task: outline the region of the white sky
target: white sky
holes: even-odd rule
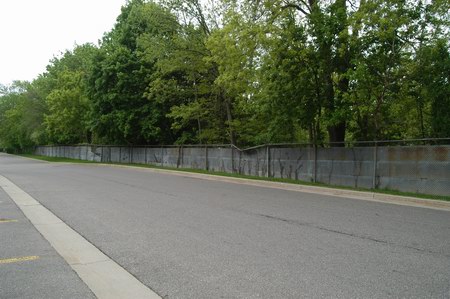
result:
[[[88,42],[97,43],[104,33],[111,30],[120,11],[121,6],[125,4],[127,0],[0,0],[0,84],[9,84],[14,80],[26,80],[30,81],[38,76],[38,74],[43,73],[50,59],[68,49],[73,49],[74,45]]]

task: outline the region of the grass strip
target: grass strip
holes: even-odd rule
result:
[[[390,195],[414,197],[416,198],[437,200],[446,201],[450,201],[450,196],[433,195],[409,192],[405,192],[387,189],[379,189],[359,188],[343,186],[334,186],[321,183],[317,183],[297,180],[286,178],[273,178],[245,175],[234,173],[218,172],[199,169],[165,167],[148,164],[124,163],[110,163],[90,161],[66,158],[41,156],[29,154],[22,154],[17,156],[19,156],[50,162],[68,163],[91,164],[120,165],[130,166],[143,168],[160,169],[203,174],[213,175],[227,177],[250,179],[254,180],[263,181],[279,182],[299,185],[323,187],[333,189],[349,190],[354,191],[370,192]]]

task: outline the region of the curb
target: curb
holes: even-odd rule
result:
[[[328,187],[311,186],[278,182],[266,181],[241,178],[228,177],[211,174],[205,174],[174,170],[142,167],[136,166],[101,163],[83,163],[84,166],[104,166],[136,169],[149,172],[168,174],[207,180],[249,185],[253,186],[291,191],[308,193],[347,198],[383,203],[439,210],[444,211],[450,211],[450,201],[444,201],[404,196],[384,194],[380,193],[339,189]],[[81,165],[78,163],[65,162],[57,164],[61,165]],[[53,163],[37,159],[19,156],[19,157],[28,159],[41,161],[47,163]]]
[[[450,202],[428,199],[424,199],[412,197],[360,191],[337,189],[327,187],[311,186],[278,182],[254,180],[252,179],[228,177],[210,174],[193,173],[182,171],[164,169],[148,168],[136,166],[123,165],[99,163],[93,164],[82,164],[90,166],[106,166],[124,168],[136,169],[149,172],[167,174],[213,181],[227,182],[228,183],[242,184],[259,187],[285,190],[289,191],[300,192],[347,198],[376,202],[432,209],[446,211],[450,211]]]
[[[37,230],[51,245],[56,251],[78,275],[80,278],[94,294],[98,299],[116,299],[135,298],[162,299],[159,295],[145,285],[125,269],[102,252],[77,232],[70,227],[54,214],[35,199],[4,176],[0,175],[0,187],[13,201]]]

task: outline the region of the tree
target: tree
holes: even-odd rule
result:
[[[169,0],[161,2],[173,11],[181,25],[178,37],[172,40],[168,56],[160,60],[160,70],[163,77],[170,80],[174,87],[181,91],[179,104],[174,105],[169,115],[173,120],[172,128],[178,132],[183,131],[178,142],[191,141],[195,142],[222,143],[229,142],[233,144],[237,143],[234,125],[233,98],[227,89],[220,85],[217,80],[220,73],[218,62],[214,60],[212,50],[209,44],[221,23],[218,12],[222,11],[221,3],[214,1],[205,2],[194,0],[184,1]],[[168,69],[162,66],[167,65],[173,66]]]
[[[450,8],[448,1],[390,0],[361,1],[279,0],[243,0],[199,1],[161,0],[157,3],[140,0],[130,0],[122,9],[114,28],[104,36],[99,48],[89,45],[78,46],[51,61],[46,72],[30,83],[19,82],[10,87],[0,87],[0,143],[12,149],[26,149],[37,143],[70,143],[87,142],[120,144],[231,143],[244,146],[265,143],[301,142],[308,141],[319,145],[328,140],[343,146],[342,141],[396,139],[450,136],[449,46]]]
[[[8,88],[3,88],[0,98],[0,147],[4,148],[10,151],[16,152],[31,151],[34,145],[45,143],[46,141],[44,129],[42,125],[43,121],[43,116],[45,112],[45,99],[41,96],[40,87],[45,78],[40,77],[31,83],[26,82],[16,81]]]
[[[91,121],[92,108],[87,93],[87,78],[90,71],[93,57],[97,51],[96,47],[90,44],[84,44],[86,45],[76,46],[73,51],[68,51],[60,58],[53,59],[47,69],[47,76],[53,83],[52,88],[46,98],[46,102],[48,109],[44,119],[45,126],[49,137],[50,142],[61,144],[70,144],[87,143],[91,142]]]
[[[437,69],[429,66],[433,64],[429,56],[425,54],[436,41],[440,39],[441,29],[439,11],[443,8],[438,4],[423,4],[419,1],[415,2],[391,1],[361,2],[359,10],[352,16],[353,32],[351,43],[355,50],[353,61],[354,68],[346,72],[350,82],[349,100],[352,104],[353,120],[350,130],[353,138],[360,140],[423,138],[431,135],[429,114],[431,99],[430,94],[426,93],[426,83],[443,77]],[[440,59],[446,59],[444,54]]]
[[[436,44],[424,47],[418,52],[418,58],[421,62],[417,70],[418,81],[421,85],[421,96],[431,102],[431,132],[433,137],[448,138],[450,135],[450,55],[448,41],[442,40],[438,40]]]
[[[157,4],[134,0],[129,2],[124,6],[115,26],[112,31],[105,35],[101,46],[94,60],[93,70],[89,80],[89,95],[93,105],[93,129],[98,139],[106,142],[135,144],[154,143],[168,143],[173,142],[163,103],[148,100],[145,95],[154,71],[155,61],[146,60],[142,58],[142,54],[139,49],[139,40],[145,38],[155,43],[171,36],[176,30],[176,20],[168,11],[162,8]]]

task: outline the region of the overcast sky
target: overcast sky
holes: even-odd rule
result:
[[[33,80],[38,74],[43,73],[50,59],[68,49],[73,49],[74,44],[82,44],[88,42],[96,43],[102,37],[104,32],[111,30],[120,11],[121,6],[125,4],[127,0],[0,0],[0,84],[9,84],[14,80]]]

